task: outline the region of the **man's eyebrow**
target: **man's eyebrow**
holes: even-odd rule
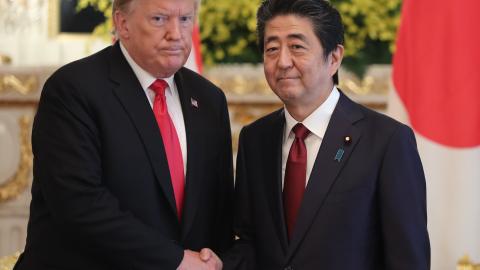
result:
[[[172,16],[172,12],[166,9],[160,9],[152,11],[153,14],[156,14],[162,16]],[[195,10],[188,10],[182,13],[177,13],[173,15],[175,16],[194,16],[195,14]]]
[[[278,41],[279,39],[279,37],[277,36],[270,36],[265,40],[265,44],[275,41]]]
[[[195,15],[195,11],[193,10],[189,11],[187,11],[183,13],[180,14],[180,16],[193,16]]]

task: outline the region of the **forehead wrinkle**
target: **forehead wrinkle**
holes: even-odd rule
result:
[[[300,40],[306,43],[308,43],[308,39],[307,38],[304,34],[300,33],[292,33],[287,35],[287,40]],[[279,41],[280,39],[281,38],[276,35],[271,35],[273,36],[267,36],[267,38],[265,40],[265,44],[267,44],[271,42]]]
[[[150,13],[157,14],[165,16],[185,16],[192,15],[192,16],[196,14],[197,0],[193,0],[193,3],[184,2],[178,5],[173,0],[174,4],[170,2],[162,3],[154,2],[150,0],[132,0],[131,3],[135,3],[137,5],[149,5]]]
[[[158,8],[157,9],[152,11],[152,13],[161,15],[166,16],[193,16],[195,13],[194,9],[188,10],[176,9]]]

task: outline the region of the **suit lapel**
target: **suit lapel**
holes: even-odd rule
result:
[[[144,92],[133,71],[128,64],[121,51],[118,43],[112,46],[110,62],[110,75],[112,80],[116,83],[113,91],[116,96],[124,107],[132,122],[135,126],[147,152],[155,175],[168,202],[174,214],[176,215],[176,206],[172,188],[168,165],[163,143],[154,115]]]
[[[265,184],[264,188],[265,194],[270,206],[270,213],[272,213],[273,222],[276,226],[276,230],[284,251],[287,252],[288,242],[287,232],[283,208],[282,191],[282,147],[285,119],[283,109],[277,112],[276,118],[272,121],[272,125],[267,128],[267,132],[266,141],[264,141],[266,151],[263,151],[264,158],[262,159],[266,161],[266,165],[263,170],[265,175]]]
[[[361,138],[361,131],[353,125],[355,122],[363,118],[363,114],[354,103],[341,93],[338,103],[333,113],[315,161],[298,215],[296,226],[288,250],[287,260],[289,260],[296,250],[308,231],[317,213],[323,204],[325,199],[344,165],[348,160],[355,146]],[[345,136],[350,136],[353,142],[347,145],[344,140]],[[343,150],[344,152],[340,159],[335,159],[337,152]]]
[[[175,81],[179,94],[183,115],[185,126],[187,145],[187,167],[185,191],[185,200],[183,208],[182,225],[182,241],[186,238],[193,224],[195,216],[197,211],[198,203],[202,190],[200,178],[202,168],[198,167],[202,164],[198,160],[202,154],[199,148],[202,144],[202,136],[197,133],[201,128],[201,123],[197,123],[196,114],[199,108],[192,105],[192,99],[198,100],[197,99],[193,92],[194,86],[190,85],[182,76],[182,70],[181,70],[175,74]]]

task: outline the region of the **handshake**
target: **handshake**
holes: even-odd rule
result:
[[[197,252],[189,250],[184,250],[184,256],[177,270],[188,270],[192,269],[197,270],[209,270],[213,269],[214,270],[218,270],[222,269],[223,265],[222,261],[220,259],[211,249],[207,248],[203,248],[200,252]]]

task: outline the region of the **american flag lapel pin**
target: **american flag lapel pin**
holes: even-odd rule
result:
[[[196,108],[200,107],[198,105],[198,101],[192,98],[191,98],[190,102],[191,100],[191,105]]]

